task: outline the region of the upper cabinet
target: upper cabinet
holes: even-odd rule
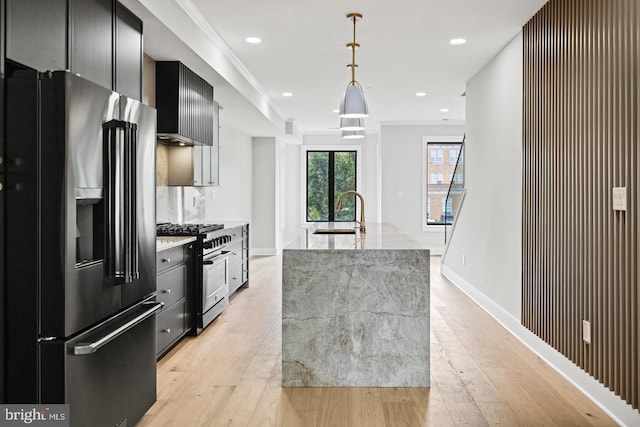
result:
[[[38,70],[62,70],[67,68],[67,47],[66,36],[67,0],[6,0],[6,57],[16,62]]]
[[[216,130],[212,145],[204,145],[184,146],[173,144],[159,144],[157,167],[162,178],[157,180],[159,185],[180,186],[219,186],[219,147],[217,130],[219,126],[219,105],[214,101],[214,126]]]
[[[69,29],[70,71],[107,88],[113,88],[113,23],[114,5],[113,0],[69,0]]]
[[[215,114],[214,109],[213,87],[183,64],[177,61],[157,61],[156,66],[156,90],[157,128],[158,135],[161,140],[190,144],[212,145],[214,140],[214,129],[217,136],[217,131],[214,127]]]
[[[142,100],[142,76],[143,54],[143,39],[142,35],[143,31],[142,22],[138,18],[122,5],[118,3],[116,8],[115,35],[116,44],[115,59],[115,91],[124,95],[138,100]]]
[[[40,71],[69,69],[72,73],[79,74],[84,78],[138,100],[142,99],[142,22],[118,2],[113,0],[6,0],[6,57],[19,64]]]

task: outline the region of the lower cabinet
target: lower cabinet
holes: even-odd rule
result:
[[[249,263],[248,259],[249,237],[248,224],[234,227],[229,232],[232,239],[228,247],[229,255],[229,295],[233,294],[237,289],[243,286],[248,288]]]
[[[192,276],[193,272],[192,261],[193,244],[185,245],[165,250],[157,253],[156,301],[164,303],[164,307],[159,311],[156,319],[157,341],[156,354],[158,359],[165,355],[182,337],[190,331],[193,323],[192,303],[193,299],[192,290]]]

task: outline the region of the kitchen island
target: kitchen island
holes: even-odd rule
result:
[[[366,234],[361,234],[358,229],[354,234],[333,234],[331,229],[353,229],[354,223],[320,223],[307,229],[283,251],[282,332],[282,385],[286,387],[426,387],[430,385],[429,353],[430,349],[429,312],[429,251],[413,240],[388,224],[368,224]],[[327,234],[316,234],[317,229]]]

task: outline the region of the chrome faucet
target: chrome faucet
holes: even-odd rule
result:
[[[337,205],[336,210],[343,210],[343,199],[346,195],[353,194],[359,197],[361,202],[361,214],[360,221],[355,221],[360,223],[359,229],[361,233],[366,233],[365,221],[364,212],[364,199],[361,194],[354,190],[348,190],[340,195]]]

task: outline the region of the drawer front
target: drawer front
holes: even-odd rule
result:
[[[249,269],[248,260],[245,260],[242,264],[242,284],[244,284],[248,279]]]
[[[243,238],[243,228],[242,226],[238,226],[232,228],[229,233],[231,236],[233,240],[239,239]]]
[[[157,354],[159,354],[183,335],[185,328],[184,320],[185,306],[185,302],[177,304],[165,311],[161,311],[157,318]]]
[[[158,273],[166,270],[172,267],[182,263],[184,260],[184,249],[182,245],[178,247],[173,248],[157,253],[156,256],[156,268]]]
[[[186,265],[182,264],[176,268],[164,272],[157,276],[156,288],[157,292],[156,300],[165,304],[163,311],[185,296],[185,289],[187,281],[187,274],[188,270]]]
[[[248,260],[249,256],[248,243],[247,239],[243,240],[242,249],[242,256],[243,260]]]
[[[234,265],[230,267],[229,289],[230,293],[234,291],[243,284],[242,277],[242,270],[243,264],[239,263]]]
[[[242,246],[243,240],[238,241],[233,243],[226,249],[229,251],[229,261],[230,265],[234,265],[240,263],[242,260]]]

